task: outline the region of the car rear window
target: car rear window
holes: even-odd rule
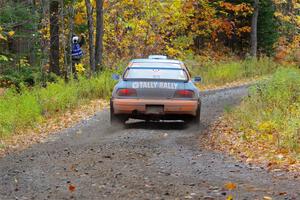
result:
[[[146,79],[165,80],[174,80],[187,81],[188,79],[187,73],[182,69],[170,68],[171,69],[155,68],[130,68],[125,72],[124,77],[126,79]]]
[[[131,67],[133,68],[136,67],[140,68],[141,67],[159,68],[165,68],[163,67],[170,68],[176,68],[180,69],[182,68],[180,64],[178,63],[166,63],[156,62],[152,63],[150,62],[148,63],[132,63]]]

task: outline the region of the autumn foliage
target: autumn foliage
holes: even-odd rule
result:
[[[103,67],[113,68],[117,65],[116,61],[125,60],[136,57],[145,57],[150,54],[164,54],[170,57],[185,58],[191,55],[199,55],[214,59],[217,54],[217,59],[235,56],[243,58],[249,54],[250,46],[251,18],[253,14],[253,0],[218,0],[214,1],[208,0],[185,0],[171,1],[149,0],[103,0],[104,21],[103,50]],[[21,66],[20,59],[26,59],[32,67],[27,67],[25,71],[29,71],[37,76],[42,76],[39,72],[49,72],[49,55],[50,26],[48,5],[38,0],[33,3],[17,3],[13,1],[1,2],[0,27],[0,43],[1,47],[0,54],[0,73],[6,76],[2,79],[13,80],[5,75],[10,73],[10,68],[16,69]],[[296,63],[298,58],[296,49],[299,48],[299,2],[295,0],[289,1],[275,0],[262,0],[260,4],[260,11],[258,27],[258,48],[260,55],[275,56],[276,60],[291,63]],[[85,0],[66,0],[59,3],[59,28],[60,50],[59,63],[61,71],[67,73],[70,62],[68,54],[70,45],[70,34],[85,34],[88,43],[89,35]],[[78,70],[84,74],[89,72],[89,47],[85,44],[84,49],[85,55]],[[96,10],[96,0],[89,0],[94,11]],[[24,82],[24,79],[17,77],[15,82]],[[93,13],[94,23],[96,27],[96,12]],[[27,42],[25,38],[30,38],[31,42]],[[39,82],[31,78],[31,82]]]

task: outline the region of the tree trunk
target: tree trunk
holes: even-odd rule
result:
[[[88,25],[89,33],[89,50],[90,62],[91,76],[95,71],[95,55],[94,38],[94,31],[93,14],[93,8],[90,2],[90,0],[85,0],[86,4],[87,12]]]
[[[41,68],[40,68],[42,76],[42,85],[45,86],[46,86],[46,81],[45,77],[46,69],[46,64],[50,62],[48,62],[49,60],[49,41],[43,36],[45,35],[41,35],[40,38],[40,43],[42,54],[41,62],[40,64]],[[40,29],[41,29],[45,30],[48,26],[47,26],[49,18],[47,17],[49,12],[49,9],[47,0],[41,0],[41,9],[42,13],[40,21]]]
[[[30,50],[29,63],[32,65],[36,64],[36,52],[35,45],[32,44],[32,43],[27,45],[29,46],[27,47],[30,47]],[[31,11],[33,16],[35,15],[37,9],[36,5],[36,1],[34,0],[33,0],[30,3],[31,7]],[[36,32],[38,31],[38,27],[36,26],[35,25],[33,30],[31,30],[32,32],[32,36]],[[34,38],[31,39],[34,40]]]
[[[103,20],[103,0],[96,0],[96,13],[97,17],[96,34],[96,39],[95,56],[95,62],[97,69],[97,70],[101,70],[102,61],[103,47],[103,35],[104,31]]]
[[[60,75],[59,58],[59,2],[57,1],[50,1],[50,72],[52,72],[56,74],[56,75]]]
[[[293,0],[288,0],[287,3],[287,13],[289,16],[292,12],[293,14],[294,7]]]
[[[254,10],[252,18],[251,27],[251,53],[250,51],[251,56],[256,57],[257,57],[257,26],[259,11],[259,0],[254,0],[254,5],[253,3]]]
[[[69,78],[71,74],[72,75],[76,73],[77,72],[73,72],[73,68],[72,53],[72,39],[74,28],[74,21],[75,11],[73,5],[75,4],[75,0],[72,0],[70,5],[69,6],[69,29],[68,46],[68,53],[69,55],[68,62],[69,60],[68,75]]]
[[[62,33],[61,39],[62,49],[64,61],[64,67],[63,65],[64,72],[63,72],[65,80],[69,79],[68,78],[68,54],[69,56],[67,49],[67,41],[69,40],[65,38],[67,38],[67,34],[65,25],[64,21],[65,15],[64,4],[64,0],[61,0],[61,7],[60,18],[63,23],[61,23]]]

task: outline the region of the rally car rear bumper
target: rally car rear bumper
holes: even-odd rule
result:
[[[114,114],[129,114],[127,115],[136,114],[142,114],[144,115],[151,114],[152,110],[157,108],[163,110],[160,112],[156,114],[163,115],[178,115],[191,115],[195,116],[196,115],[199,104],[197,100],[178,100],[174,99],[170,100],[166,100],[156,99],[158,100],[150,99],[113,99],[112,102]]]

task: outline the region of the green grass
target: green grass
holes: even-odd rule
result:
[[[54,83],[49,83],[46,88],[36,87],[29,89],[25,87],[21,88],[21,92],[17,92],[13,89],[9,89],[4,96],[0,97],[0,138],[10,135],[21,129],[34,126],[46,116],[58,112],[62,112],[70,108],[74,108],[87,100],[98,98],[108,98],[115,83],[111,78],[112,72],[106,71],[101,74],[90,79],[81,77],[78,81],[74,80],[66,83],[62,80]]]
[[[186,63],[190,70],[193,76],[199,75],[202,77],[204,85],[222,85],[236,81],[258,77],[259,77],[273,73],[278,67],[278,64],[274,63],[270,58],[262,58],[258,60],[252,59],[247,59],[239,61],[234,61],[214,62],[210,61],[206,62],[197,61],[197,59],[193,60],[187,60]]]
[[[236,110],[229,115],[234,119],[236,129],[244,133],[243,138],[249,141],[261,141],[270,142],[281,148],[294,151],[299,151],[300,133],[300,70],[293,68],[280,68],[269,78],[261,81],[250,89],[250,94]]]

